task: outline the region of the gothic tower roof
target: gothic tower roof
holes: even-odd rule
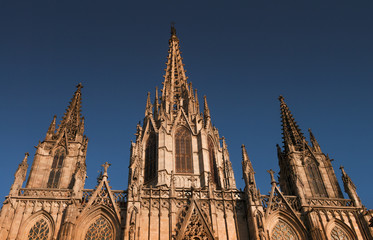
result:
[[[174,26],[171,26],[171,36],[169,40],[169,48],[168,53],[164,78],[163,85],[161,101],[161,107],[164,112],[169,114],[183,107],[185,114],[196,113],[195,100],[193,93],[192,85],[187,82],[186,70],[184,69],[184,65],[182,61],[181,53],[179,43],[180,42],[176,34],[176,30]]]
[[[288,149],[289,144],[290,145],[295,146],[301,146],[304,142],[305,140],[304,136],[296,122],[289,108],[285,102],[283,96],[279,97],[280,104],[281,114],[283,142],[284,144],[285,150]]]
[[[68,141],[76,141],[76,134],[83,135],[84,129],[84,118],[81,114],[81,90],[83,87],[81,83],[76,86],[77,88],[71,100],[57,129],[56,128],[56,116],[54,116],[52,121],[48,129],[46,136],[46,140],[57,140],[62,138],[65,133]]]

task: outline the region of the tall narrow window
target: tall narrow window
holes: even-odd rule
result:
[[[215,151],[213,142],[209,136],[208,139],[208,146],[209,156],[210,172],[212,179],[215,183],[218,187],[219,185],[218,176],[218,172],[216,160],[215,155]]]
[[[317,165],[316,164],[313,160],[309,159],[306,165],[306,170],[308,181],[310,185],[311,190],[315,197],[327,197],[327,195],[325,187],[319,170]]]
[[[157,152],[156,135],[153,133],[151,133],[148,140],[147,141],[145,152],[145,182],[150,180],[154,178],[156,176],[157,168]]]
[[[112,227],[111,228],[110,224],[107,219],[101,216],[92,224],[90,226],[86,234],[85,239],[86,240],[112,240],[114,239]]]
[[[175,136],[175,143],[176,165],[176,172],[179,173],[193,173],[192,151],[191,146],[191,132],[186,129],[187,128],[181,127],[176,131]]]
[[[50,230],[48,224],[44,219],[39,219],[41,220],[37,221],[29,231],[28,236],[28,240],[48,240],[50,233],[49,235]]]
[[[55,153],[49,177],[47,185],[48,188],[57,188],[59,183],[60,177],[62,170],[63,163],[65,156],[65,151],[61,149],[58,149]]]

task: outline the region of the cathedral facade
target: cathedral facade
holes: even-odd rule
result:
[[[277,181],[272,170],[268,171],[271,181],[271,192],[267,195],[261,194],[256,185],[254,170],[244,145],[242,147],[242,170],[246,188],[242,191],[238,190],[224,137],[220,137],[218,129],[213,126],[209,108],[205,97],[201,107],[198,99],[197,92],[187,80],[180,53],[179,40],[172,26],[167,59],[167,66],[161,94],[156,90],[153,102],[148,92],[143,124],[137,124],[136,139],[130,146],[130,160],[127,190],[111,190],[108,179],[108,163],[102,164],[104,171],[99,175],[96,189],[85,189],[88,138],[84,134],[84,118],[81,114],[81,103],[82,85],[79,85],[58,127],[54,116],[44,140],[38,144],[27,181],[24,187],[28,166],[28,154],[26,153],[15,174],[14,182],[3,204],[0,215],[0,240],[11,240],[163,240],[238,240],[250,239],[273,240],[373,240],[373,228],[368,226],[373,213],[364,207],[356,192],[355,185],[341,166],[342,180],[349,199],[345,199],[329,157],[323,153],[310,129],[308,142],[297,125],[283,97],[279,97],[283,132],[283,146],[277,146],[280,171]]]

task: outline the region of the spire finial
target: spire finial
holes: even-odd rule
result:
[[[175,22],[171,22],[171,36],[176,36],[176,33]]]
[[[280,102],[284,102],[284,98],[281,94],[278,98],[278,99]]]
[[[266,171],[270,174],[271,178],[271,183],[272,185],[276,185],[277,183],[275,179],[274,174],[275,172],[271,169]]]
[[[111,167],[111,164],[107,162],[105,162],[105,163],[101,165],[104,169],[104,172],[102,176],[105,177],[107,177],[108,176],[107,171],[109,167],[110,165]]]
[[[81,89],[82,87],[83,89],[83,85],[80,83],[76,86],[79,92]]]
[[[27,151],[25,154],[25,156],[22,162],[25,163],[27,163],[27,161],[29,154]]]

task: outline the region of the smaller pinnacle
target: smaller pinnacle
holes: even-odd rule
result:
[[[79,91],[80,89],[84,87],[83,86],[80,82],[76,87],[78,88]]]
[[[171,24],[171,36],[176,36],[176,29],[174,25],[176,24],[173,22]]]
[[[23,158],[23,162],[26,162],[27,164],[27,161],[29,154],[27,151],[25,154],[24,160]]]
[[[284,101],[284,98],[281,94],[278,99],[281,103],[282,102]]]

